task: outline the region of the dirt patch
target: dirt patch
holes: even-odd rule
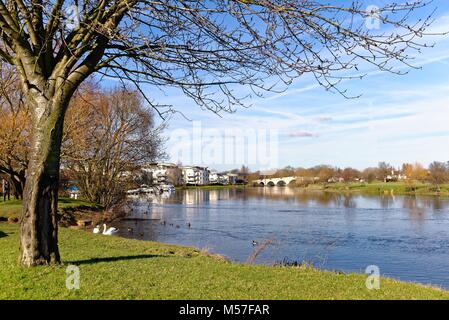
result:
[[[78,226],[78,221],[85,220],[92,220],[93,222],[93,218],[99,213],[98,210],[94,209],[90,207],[78,207],[75,209],[71,208],[67,209],[63,209],[59,211],[59,225],[63,227],[69,227]]]
[[[93,209],[90,207],[85,208],[81,207],[77,207],[76,209],[66,209],[60,210],[59,223],[62,227],[73,227],[81,229],[89,229],[99,224],[105,223],[109,223],[120,219],[127,215],[125,211],[122,207],[117,207],[113,209],[108,210],[98,209]],[[88,225],[83,226],[83,221],[89,221]]]

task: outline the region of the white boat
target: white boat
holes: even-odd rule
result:
[[[146,186],[147,185],[142,185],[140,188],[134,189],[129,190],[126,192],[128,196],[136,196],[144,194],[151,194],[155,193],[155,192],[154,188]]]
[[[162,185],[150,187],[146,185],[142,185],[140,188],[136,189],[132,189],[127,191],[127,195],[130,197],[137,197],[144,194],[154,194],[171,193],[175,192],[175,188],[173,185],[169,184],[165,184],[163,185]]]
[[[166,185],[161,185],[160,188],[162,190],[165,192],[169,192],[170,193],[175,192],[175,187],[171,184],[164,184]]]

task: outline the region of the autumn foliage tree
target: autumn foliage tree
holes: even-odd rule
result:
[[[167,86],[177,88],[203,108],[214,112],[229,111],[242,104],[242,99],[252,92],[260,94],[265,90],[275,90],[275,83],[289,84],[296,78],[309,73],[320,85],[346,95],[339,85],[342,80],[362,77],[357,70],[361,64],[367,64],[383,71],[399,73],[395,67],[397,63],[409,66],[411,55],[427,45],[421,41],[433,17],[416,18],[415,10],[424,10],[426,1],[389,2],[374,12],[380,29],[367,27],[366,19],[373,19],[373,11],[362,2],[341,2],[331,5],[323,1],[257,0],[227,0],[205,1],[175,0],[158,1],[142,0],[83,0],[75,1],[9,0],[0,2],[0,59],[16,68],[20,83],[30,111],[32,133],[21,223],[21,262],[27,266],[59,262],[57,212],[60,155],[65,115],[72,96],[81,84],[94,73],[136,85],[139,91],[146,93],[146,101],[163,115],[174,111],[171,107],[158,104],[144,87],[163,88]]]
[[[350,167],[346,167],[341,173],[341,179],[342,177],[345,182],[352,182],[361,177],[361,172],[356,169]]]
[[[404,163],[401,170],[403,175],[407,178],[407,182],[410,183],[412,182],[412,180],[411,178],[413,174],[413,164],[408,163]]]
[[[415,163],[413,169],[412,175],[411,178],[421,182],[425,182],[428,178],[429,177],[429,173],[427,169],[421,164],[419,163]]]
[[[435,161],[429,165],[429,178],[430,182],[438,186],[448,181],[449,181],[449,163],[446,163]]]
[[[331,179],[335,177],[337,169],[333,167],[328,165],[320,165],[313,168],[311,169],[315,172],[315,176],[318,177],[320,182],[327,182]]]
[[[394,167],[390,164],[386,162],[382,161],[383,162],[379,162],[377,169],[377,178],[385,182],[387,181],[387,177],[392,175],[393,171],[394,171]]]
[[[378,171],[376,167],[368,167],[370,168],[365,168],[362,172],[362,176],[363,180],[370,183],[378,179]]]
[[[15,70],[6,64],[0,62],[0,164],[0,173],[6,174],[14,187],[14,193],[17,198],[22,197],[26,179],[26,171],[28,164],[29,142],[31,128],[30,113],[25,103],[23,94]]]

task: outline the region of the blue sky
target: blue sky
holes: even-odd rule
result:
[[[362,94],[361,98],[348,100],[341,96],[324,90],[309,76],[298,79],[288,90],[280,94],[267,94],[266,98],[247,101],[252,107],[238,109],[235,113],[218,116],[208,111],[202,110],[192,102],[175,91],[158,92],[152,94],[158,102],[173,103],[176,109],[185,114],[189,120],[177,114],[170,119],[165,134],[170,140],[166,143],[171,162],[181,161],[185,164],[192,164],[194,158],[172,152],[175,144],[179,147],[179,142],[173,140],[173,132],[190,133],[194,124],[200,123],[203,130],[213,129],[222,132],[228,128],[263,128],[269,130],[275,130],[278,134],[278,141],[276,166],[281,167],[289,165],[296,167],[307,167],[319,164],[330,164],[342,167],[350,166],[358,168],[374,166],[380,161],[386,161],[398,166],[404,162],[420,162],[426,165],[432,161],[449,161],[449,36],[432,38],[436,44],[435,48],[427,50],[417,57],[414,65],[422,67],[422,70],[411,70],[407,75],[399,76],[370,69],[365,70],[369,74],[362,80],[345,81],[340,87],[355,95]],[[433,1],[438,9],[432,31],[449,31],[449,4],[443,0]],[[203,160],[204,164],[221,170],[239,167],[246,160],[237,160],[232,163],[208,163]],[[262,165],[255,163],[247,163],[253,169],[267,169]],[[208,142],[202,141],[203,147]],[[188,142],[183,142],[187,146]]]

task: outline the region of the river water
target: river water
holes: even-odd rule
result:
[[[382,195],[384,196],[348,195],[321,192],[305,193],[297,189],[285,187],[263,188],[205,190],[194,189],[177,192],[173,194],[141,198],[130,201],[129,219],[113,224],[119,229],[119,236],[197,247],[221,254],[234,261],[245,262],[254,250],[253,241],[260,243],[270,239],[272,243],[257,258],[256,263],[271,264],[281,261],[293,261],[313,263],[316,267],[347,272],[365,272],[366,266],[377,265],[382,275],[398,279],[436,285],[449,288],[449,198]]]

